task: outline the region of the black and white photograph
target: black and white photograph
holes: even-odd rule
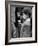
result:
[[[5,7],[6,11],[6,37],[5,41],[6,43],[4,44],[12,44],[10,43],[14,44],[15,42],[15,44],[22,43],[30,43],[38,41],[37,40],[37,34],[36,36],[37,32],[37,3],[27,2],[21,2],[15,1],[17,2],[13,1],[15,2],[8,2],[10,1],[6,2],[6,9]]]
[[[10,19],[11,19],[10,22],[11,28],[12,34],[11,32],[12,38],[19,38],[23,37],[21,38],[28,37],[32,37],[32,7],[27,6],[23,7],[19,7],[21,6],[15,8],[14,6],[14,9],[12,5],[11,8],[11,9],[15,10],[15,16],[13,12],[13,15],[11,11],[12,16],[11,14]]]

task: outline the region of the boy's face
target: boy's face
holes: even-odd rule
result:
[[[24,12],[23,15],[23,19],[27,19],[28,17]]]

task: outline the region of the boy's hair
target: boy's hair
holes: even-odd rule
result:
[[[21,11],[30,17],[32,14],[32,9],[28,7],[26,7]]]

